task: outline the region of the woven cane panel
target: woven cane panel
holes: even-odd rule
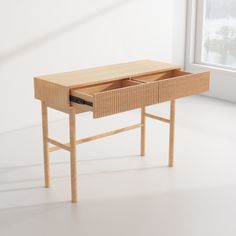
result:
[[[162,102],[186,96],[188,96],[204,92],[209,90],[209,80],[210,76],[209,72],[203,72],[205,73],[194,74],[177,77],[170,79],[159,81],[159,98],[160,98],[159,102]]]
[[[137,85],[113,90],[99,93],[95,94],[94,99],[94,118],[97,118],[113,114],[130,110],[153,104],[158,103],[158,82],[153,82],[155,83],[150,83]]]

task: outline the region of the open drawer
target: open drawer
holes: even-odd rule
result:
[[[153,104],[158,103],[158,81],[151,84],[147,83],[142,83],[128,79],[120,80],[96,85],[88,86],[81,88],[77,89],[73,89],[70,93],[71,97],[70,96],[72,106],[77,106],[78,102],[88,107],[92,107],[93,114],[94,118],[97,118],[134,109],[141,107],[146,106]]]
[[[83,106],[93,111],[94,118],[97,118],[134,109],[158,103],[182,97],[201,93],[209,90],[209,72],[194,74],[189,73],[177,70],[171,70],[165,72],[133,77],[128,79],[124,79],[115,81],[73,89],[70,92],[71,106]]]
[[[153,104],[158,103],[159,98],[158,93],[158,82],[150,83],[143,83],[127,79],[101,84],[89,86],[77,89],[73,89],[70,93],[70,98],[72,106],[77,106],[78,103],[83,104],[87,107],[92,107],[93,114],[94,118],[97,118],[134,109]]]
[[[136,81],[144,83],[151,83],[159,81],[159,102],[163,102],[178,98],[192,95],[197,94],[208,91],[209,89],[210,72],[197,73],[195,74],[190,73],[178,70],[173,70],[165,72],[156,74],[145,75],[133,78]]]

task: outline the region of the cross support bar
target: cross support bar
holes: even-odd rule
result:
[[[134,125],[133,125],[126,127],[111,131],[110,131],[96,135],[91,137],[80,139],[76,141],[76,144],[79,144],[95,140],[109,136],[117,134],[123,132],[138,128],[139,128],[143,125],[141,124],[136,124]]]
[[[163,122],[170,123],[170,120],[165,118],[154,115],[147,113],[145,113],[145,116],[150,118],[158,120]]]
[[[93,136],[76,140],[76,144],[86,143],[87,142],[96,140],[102,138],[117,134],[123,132],[138,128],[142,127],[144,125],[140,124],[137,124],[133,125],[122,128],[119,129],[106,132]],[[62,149],[64,149],[70,151],[70,143],[64,144],[58,142],[54,140],[48,138],[48,142],[52,143],[53,144],[57,146],[51,147],[49,149],[50,152],[55,151]]]
[[[47,141],[52,144],[56,146],[57,147],[50,147],[49,150],[51,152],[59,149],[63,149],[69,151],[71,150],[70,145],[69,143],[65,144],[63,144],[53,139],[49,138],[47,138]]]

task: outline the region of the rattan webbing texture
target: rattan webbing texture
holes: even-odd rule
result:
[[[159,102],[163,102],[178,98],[192,95],[204,92],[209,90],[209,79],[210,77],[209,72],[203,72],[205,73],[193,74],[179,77],[172,79],[163,80],[159,81]]]
[[[151,83],[147,83],[128,87],[107,91],[101,93],[95,94],[94,99],[94,118],[97,118],[113,114],[131,110],[134,109],[153,104],[158,103],[158,82],[153,82]]]

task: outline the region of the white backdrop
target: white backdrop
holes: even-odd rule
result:
[[[31,126],[41,122],[40,109],[40,102],[34,99],[33,88],[33,76],[77,69],[140,59],[154,59],[183,65],[184,61],[185,27],[186,0],[107,0],[40,0],[23,0],[19,1],[11,0],[0,0],[0,105],[1,109],[0,124],[0,133]],[[64,117],[63,113],[50,112],[50,120],[55,120]]]

